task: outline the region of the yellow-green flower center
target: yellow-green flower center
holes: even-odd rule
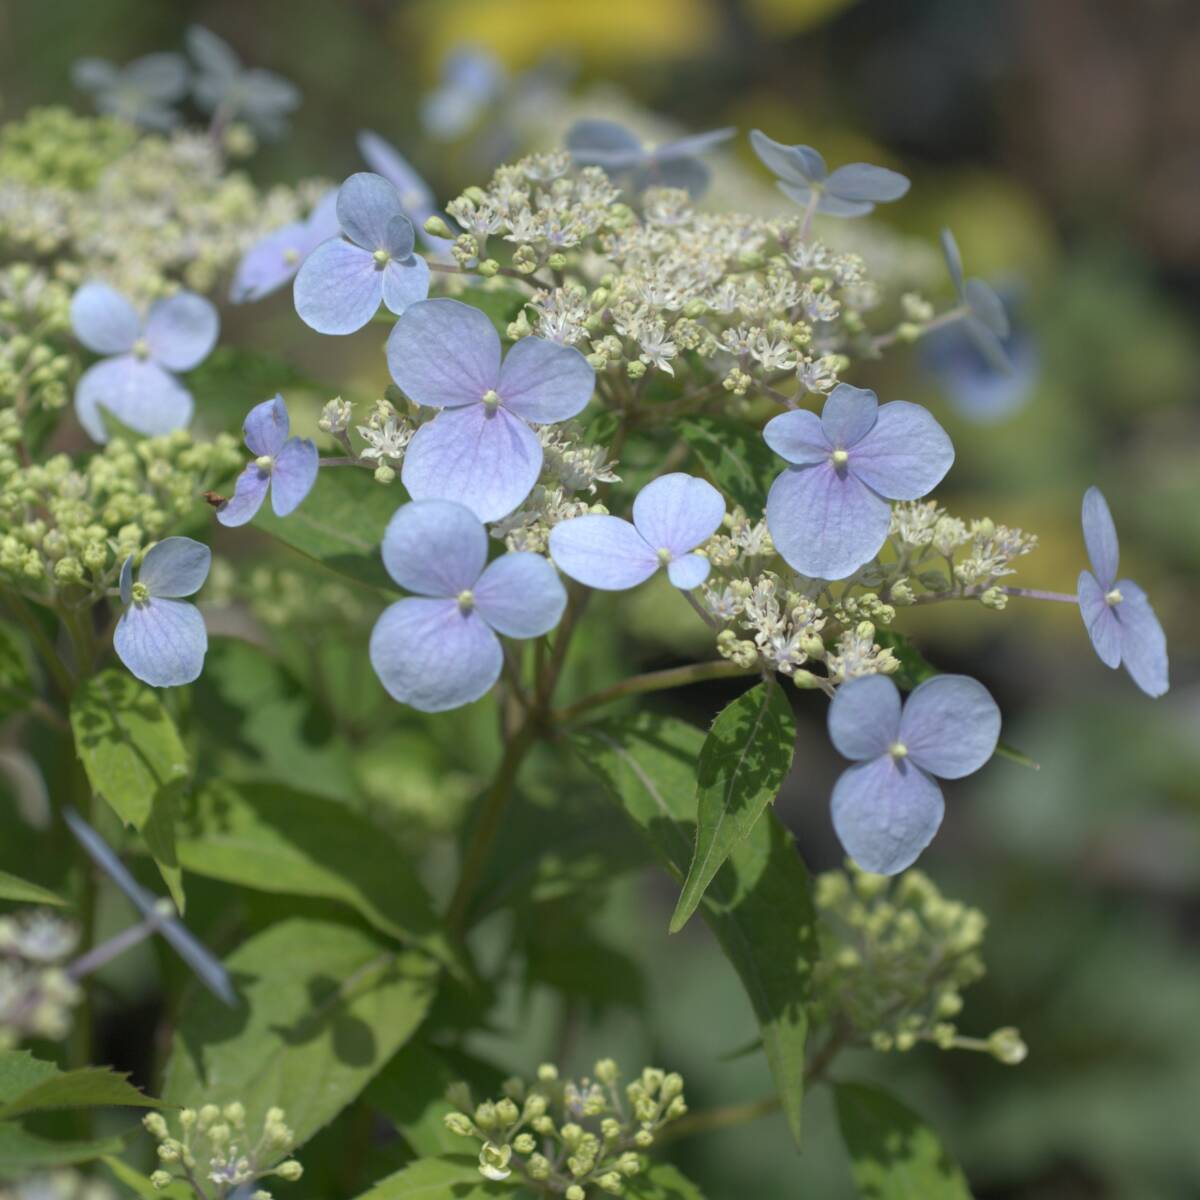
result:
[[[668,548],[662,547],[657,550],[657,556],[660,563],[667,564],[672,560],[672,553]]]
[[[1114,607],[1122,602],[1123,596],[1119,589],[1114,588],[1106,594],[1105,598],[1106,602],[1110,607]]]
[[[475,607],[475,600],[472,590],[465,589],[459,593],[457,600],[457,604],[461,613],[466,614],[470,613]]]
[[[374,252],[373,257],[378,268],[382,268],[386,266],[391,259],[390,253],[383,249],[379,249]]]
[[[500,397],[494,389],[489,389],[482,395],[482,402],[487,410],[494,413],[498,408],[500,404]]]
[[[299,251],[294,248],[287,248],[284,253],[284,262],[289,265],[295,265],[299,260],[300,256]]]
[[[149,356],[150,350],[148,344],[144,338],[138,338],[135,342],[132,348],[132,352],[135,357],[140,360],[146,360]]]
[[[889,746],[888,753],[895,759],[901,759],[907,757],[908,753],[908,749],[906,745],[900,741],[896,741]]]
[[[835,468],[844,466],[848,463],[849,455],[845,449],[835,449],[829,458]]]
[[[141,605],[146,603],[150,597],[149,589],[145,584],[139,581],[134,583],[131,590],[131,596],[133,603]]]
[[[258,469],[265,473],[269,473],[273,467],[273,457],[269,455],[260,455],[255,460],[255,464]]]

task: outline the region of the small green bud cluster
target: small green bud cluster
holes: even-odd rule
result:
[[[37,410],[58,411],[66,405],[78,363],[69,340],[69,308],[71,289],[42,270],[25,263],[16,263],[0,270],[0,407],[11,407],[21,421]]]
[[[160,1165],[150,1178],[155,1189],[162,1190],[182,1180],[202,1200],[220,1200],[272,1176],[290,1183],[300,1179],[304,1170],[297,1160],[287,1157],[297,1144],[294,1133],[286,1124],[283,1110],[274,1106],[266,1111],[258,1138],[252,1142],[247,1131],[247,1113],[244,1105],[236,1101],[220,1106],[210,1103],[197,1108],[182,1108],[177,1117],[181,1136],[175,1137],[164,1115],[154,1111],[142,1119],[145,1130],[158,1142],[157,1155]],[[251,1194],[251,1200],[272,1200],[272,1194],[258,1186]]]
[[[943,1049],[980,1050],[1010,1065],[1025,1058],[1025,1046],[1016,1030],[1006,1027],[983,1039],[960,1036],[953,1020],[963,1009],[962,991],[985,973],[981,950],[986,923],[981,911],[945,898],[924,873],[914,869],[894,878],[865,873],[849,862],[846,869],[824,873],[816,879],[815,898],[819,916],[822,951],[814,977],[817,1019],[834,1027],[848,1029],[858,1041],[881,1051],[909,1051],[919,1042],[930,1042]]]
[[[515,1174],[542,1194],[583,1200],[587,1197],[625,1194],[626,1182],[644,1169],[643,1153],[652,1146],[663,1126],[687,1113],[682,1077],[650,1066],[622,1089],[617,1064],[609,1058],[596,1062],[592,1077],[564,1081],[553,1064],[541,1064],[531,1085],[517,1078],[506,1081],[502,1099],[474,1104],[465,1083],[452,1086],[447,1097],[456,1109],[444,1117],[450,1132],[480,1141],[479,1171],[487,1180],[502,1181]]]
[[[97,596],[113,583],[125,557],[167,534],[202,503],[201,494],[210,482],[228,477],[242,464],[234,437],[222,434],[210,443],[198,442],[186,430],[133,442],[115,438],[78,468],[66,454],[55,455],[45,462],[21,466],[19,427],[14,430],[7,419],[13,410],[0,410],[0,574],[20,583],[28,593],[47,600],[60,587],[81,587]]]
[[[101,172],[130,148],[137,139],[137,131],[127,123],[110,117],[80,117],[63,107],[32,108],[23,118],[0,125],[0,178],[10,183],[82,192],[94,186]]]
[[[0,918],[0,1049],[10,1049],[26,1038],[62,1039],[70,1032],[73,1010],[82,997],[81,990],[65,969],[66,960],[73,954],[78,944],[78,928],[47,909],[28,909]]]

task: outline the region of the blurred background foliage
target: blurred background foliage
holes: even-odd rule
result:
[[[1010,394],[985,421],[977,377],[937,370],[935,349],[901,350],[853,381],[930,405],[954,436],[959,460],[941,499],[963,516],[986,515],[1042,535],[1017,583],[1070,591],[1083,560],[1078,501],[1091,482],[1106,490],[1123,538],[1123,567],[1151,593],[1171,640],[1173,691],[1153,704],[1096,661],[1073,608],[1013,601],[1005,616],[959,604],[901,616],[936,665],[977,674],[1002,702],[1006,738],[1041,764],[1037,773],[1003,760],[950,791],[947,823],[922,864],[945,891],[987,911],[989,976],[968,994],[964,1032],[1018,1024],[1031,1050],[1020,1069],[930,1049],[838,1065],[839,1076],[885,1076],[942,1130],[983,1200],[1183,1200],[1200,1195],[1200,750],[1196,586],[1200,571],[1200,220],[1200,6],[1184,0],[604,0],[255,0],[0,0],[0,92],[5,120],[48,102],[84,106],[67,81],[70,62],[89,53],[120,61],[178,45],[188,21],[209,25],[251,61],[296,80],[306,96],[289,139],[264,148],[248,167],[263,182],[359,170],[353,133],[373,127],[408,154],[444,201],[516,149],[552,142],[581,113],[630,116],[648,132],[733,125],[819,146],[832,163],[860,157],[904,169],[915,186],[878,218],[930,248],[943,223],[955,228],[970,268],[1007,290],[1027,340]],[[578,1071],[600,1054],[682,1070],[693,1110],[757,1098],[770,1090],[761,1055],[737,1056],[755,1028],[737,981],[702,928],[666,937],[674,890],[622,832],[588,780],[563,794],[564,757],[543,752],[506,830],[493,901],[520,900],[481,928],[494,962],[511,966],[481,1034],[465,1048],[509,1071],[554,1055]],[[494,761],[497,738],[486,706],[430,720],[386,702],[362,654],[363,628],[379,604],[245,536],[237,541],[238,604],[210,598],[210,622],[245,639],[218,641],[191,701],[210,740],[201,770],[232,779],[267,775],[378,814],[421,856],[435,882],[451,859],[451,835]],[[815,1094],[805,1156],[795,1158],[779,1116],[677,1144],[679,1164],[713,1195],[848,1197],[852,1190],[827,1098]],[[369,399],[386,379],[375,335],[322,340],[295,319],[287,291],[254,308],[224,310],[223,344],[263,348],[329,388]],[[699,632],[663,642],[664,626],[688,629],[678,595],[650,587],[630,607],[599,604],[570,689],[708,653]],[[826,801],[839,764],[823,733],[824,701],[800,693],[801,738],[794,773],[778,804],[814,871],[837,861]],[[498,70],[491,99],[452,138],[433,138],[420,119],[449,55],[466,43],[488,50]],[[156,968],[149,949],[114,975],[106,1058],[148,1076],[139,1034],[157,1004]],[[189,910],[218,944],[296,905],[268,895],[230,903],[230,889],[198,881]],[[721,200],[758,209],[778,203],[743,141],[715,163]],[[238,371],[236,359],[205,393],[226,427],[278,384]],[[738,688],[716,684],[654,702],[704,724]],[[295,1195],[338,1195],[335,1147],[327,1173],[313,1168]],[[464,1015],[443,1002],[433,1020],[452,1031]],[[281,667],[254,648],[256,639],[283,651]],[[928,291],[947,298],[932,256]]]

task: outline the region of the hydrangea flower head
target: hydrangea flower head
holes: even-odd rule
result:
[[[876,555],[887,538],[891,517],[890,500],[912,500],[924,496],[945,476],[955,457],[949,436],[925,408],[899,400],[879,406],[875,392],[840,383],[828,394],[821,416],[806,410],[789,411],[773,418],[764,429],[765,442],[791,465],[772,484],[765,509],[769,531],[779,553],[795,570],[809,577],[833,580],[846,578]]]
[[[1150,696],[1157,697],[1168,691],[1168,657],[1164,631],[1144,591],[1130,579],[1117,579],[1119,564],[1119,544],[1114,522],[1105,498],[1098,488],[1091,486],[1084,495],[1082,510],[1083,533],[1092,570],[1082,570],[1078,582],[1078,599],[1084,623],[1097,655],[1106,666],[1114,669],[1123,665],[1138,687]]]
[[[650,186],[685,188],[694,198],[702,194],[709,184],[710,172],[700,159],[701,155],[732,137],[737,130],[730,127],[673,140],[653,147],[647,146],[630,130],[616,122],[599,119],[582,119],[573,124],[566,136],[567,148],[578,163],[601,167],[610,174],[629,174],[631,190],[639,192]]]
[[[173,373],[192,369],[207,357],[218,339],[219,319],[216,309],[206,298],[184,290],[154,303],[143,318],[127,298],[105,283],[91,282],[80,287],[71,298],[70,313],[74,333],[86,347],[106,357],[83,373],[76,387],[75,406],[81,424],[95,441],[102,443],[108,440],[101,409],[109,410],[124,426],[149,437],[187,427],[194,407],[191,394],[178,381]]]
[[[231,284],[230,299],[233,303],[244,303],[259,300],[276,291],[294,278],[302,264],[318,245],[338,235],[340,229],[336,213],[337,191],[333,188],[322,198],[305,219],[289,223],[269,233],[248,250],[239,263]]]
[[[476,123],[484,109],[499,97],[505,78],[504,68],[494,54],[482,47],[463,45],[450,54],[443,65],[439,86],[424,97],[421,104],[421,120],[426,132],[439,141],[452,141],[464,134]]]
[[[102,59],[91,57],[77,60],[71,67],[72,82],[81,90],[90,93],[98,111],[144,127],[161,131],[168,130],[179,124],[180,116],[172,106],[186,95],[188,84],[187,64],[180,55],[172,53],[154,53],[139,58],[122,67]]]
[[[295,279],[294,295],[297,312],[310,327],[323,334],[349,334],[365,326],[376,313],[381,302],[396,315],[428,295],[429,269],[424,260],[413,252],[416,234],[395,187],[379,175],[363,172],[350,176],[337,191],[336,214],[342,234],[323,242],[306,258]]]
[[[395,699],[429,713],[456,708],[482,697],[494,684],[502,671],[503,651],[497,635],[523,639],[541,636],[558,624],[566,603],[566,592],[550,561],[530,552],[510,552],[487,564],[488,540],[483,524],[464,506],[446,500],[418,500],[398,508],[385,533],[381,550],[385,567],[397,584],[414,594],[392,604],[378,619],[370,638],[369,657],[382,684]]]
[[[526,498],[540,476],[544,449],[529,424],[553,424],[576,415],[587,405],[595,385],[595,372],[578,350],[536,337],[521,338],[502,359],[500,338],[488,317],[480,310],[451,299],[440,298],[411,305],[398,322],[387,340],[387,361],[394,381],[416,404],[441,410],[434,419],[420,426],[408,447],[402,470],[402,483],[414,499],[450,499],[469,508],[482,521],[493,521],[513,511]]]
[[[961,255],[955,237],[947,227],[941,233],[942,250],[955,292],[961,304],[967,311],[962,320],[962,327],[984,356],[997,370],[1006,372],[1011,369],[1009,357],[1003,343],[1010,335],[1010,324],[1004,304],[992,287],[981,279],[965,277]]]
[[[807,145],[785,145],[772,139],[756,129],[749,134],[752,146],[760,161],[777,176],[779,189],[798,204],[807,208],[816,194],[815,212],[835,217],[856,217],[869,214],[878,203],[891,202],[902,198],[910,189],[910,181],[900,173],[866,163],[846,164],[830,172],[821,154]]]
[[[211,564],[211,550],[191,538],[175,536],[156,543],[146,554],[134,580],[133,554],[125,560],[120,575],[120,598],[125,608],[114,633],[113,646],[122,663],[137,678],[154,687],[180,686],[194,681],[200,674],[208,645],[204,620],[194,604],[184,603],[181,598],[193,595],[205,583]]]
[[[201,25],[190,25],[186,32],[186,45],[198,69],[193,80],[193,94],[199,106],[207,112],[222,113],[227,121],[244,120],[263,136],[271,138],[282,136],[286,129],[286,118],[300,104],[300,92],[293,84],[271,71],[257,68],[247,69],[232,48],[222,39]]]
[[[836,832],[847,853],[866,871],[884,875],[898,874],[912,864],[936,834],[944,814],[944,800],[936,779],[958,779],[973,773],[987,762],[997,746],[1001,722],[999,709],[984,686],[965,675],[936,675],[915,688],[904,703],[894,682],[884,675],[861,676],[839,687],[831,703],[828,718],[829,733],[836,750],[855,762],[838,779],[832,794],[832,815]]]
[[[552,558],[563,572],[583,584],[601,590],[623,590],[639,585],[665,565],[672,585],[688,591],[703,583],[710,572],[709,558],[693,552],[717,530],[725,515],[725,503],[720,493],[708,482],[683,473],[670,473],[654,480],[641,490],[633,503],[632,522],[611,515],[589,514],[563,521],[550,530],[549,545]]]
[[[299,506],[314,486],[319,468],[318,449],[312,440],[289,436],[290,420],[283,398],[278,395],[253,407],[243,425],[245,443],[255,457],[239,476],[233,496],[217,510],[217,520],[229,527],[245,525],[259,511],[269,489],[275,515],[286,517]]]

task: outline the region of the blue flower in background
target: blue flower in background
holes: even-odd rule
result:
[[[276,291],[294,278],[302,264],[316,247],[327,240],[338,235],[340,228],[336,214],[337,190],[332,188],[317,204],[307,218],[283,226],[267,234],[244,255],[237,268],[231,284],[230,299],[233,303],[244,303],[259,300]]]
[[[574,123],[566,135],[566,146],[579,164],[600,166],[613,176],[628,176],[630,189],[636,193],[652,186],[685,188],[694,198],[706,191],[711,173],[699,157],[732,137],[737,131],[731,127],[678,139],[653,147],[647,146],[632,132],[616,122],[598,119],[583,119]]]
[[[778,178],[778,188],[802,207],[808,208],[816,197],[815,212],[840,217],[856,217],[870,214],[876,204],[898,200],[908,192],[911,182],[898,172],[864,163],[847,164],[830,172],[821,154],[807,145],[786,145],[775,141],[757,129],[751,131],[750,140],[756,155]]]
[[[401,314],[410,305],[428,296],[429,270],[424,260],[414,253],[415,233],[394,186],[376,173],[358,173],[349,177],[338,190],[335,212],[344,237],[334,236],[317,247],[302,264],[294,284],[295,309],[308,326],[323,334],[345,335],[356,331],[368,323],[383,303],[392,313]]]
[[[998,371],[1009,371],[1011,365],[1003,344],[1010,334],[1009,319],[1003,303],[993,288],[981,279],[965,277],[961,255],[955,238],[949,229],[943,229],[941,235],[942,250],[955,292],[964,311],[961,326],[983,355]]]
[[[1039,357],[1034,340],[1028,329],[1014,319],[1010,308],[1007,304],[1010,333],[1002,344],[1008,365],[1006,369],[1000,367],[982,351],[976,338],[971,336],[964,323],[957,321],[933,330],[918,342],[919,361],[924,369],[935,378],[955,409],[967,419],[982,424],[998,422],[1020,410],[1029,400],[1036,386],[1039,372]]]
[[[372,666],[386,689],[395,699],[426,712],[438,712],[468,704],[484,695],[499,678],[504,657],[498,635],[521,639],[542,636],[558,624],[566,604],[566,592],[552,565],[542,556],[526,552],[508,552],[487,565],[488,539],[482,523],[464,506],[444,500],[418,500],[401,507],[389,523],[381,546],[384,565],[398,585],[415,594],[392,604],[378,619],[371,635],[369,653]]]
[[[1092,570],[1082,570],[1078,580],[1078,599],[1084,623],[1097,655],[1106,666],[1114,669],[1123,665],[1138,687],[1153,698],[1168,691],[1168,657],[1164,631],[1144,591],[1130,579],[1117,579],[1119,564],[1119,544],[1114,522],[1105,498],[1098,488],[1092,487],[1085,492],[1082,508],[1083,533]]]
[[[479,310],[455,300],[440,298],[414,304],[405,312],[387,340],[387,360],[394,381],[415,404],[443,410],[417,430],[406,451],[401,480],[413,499],[447,499],[466,506],[482,521],[493,521],[508,514],[524,500],[536,482],[544,459],[541,443],[529,424],[552,424],[575,416],[586,406],[594,390],[595,372],[578,350],[535,337],[520,339],[502,359],[500,338],[488,317]]]
[[[193,397],[176,379],[174,373],[193,369],[211,352],[220,330],[216,308],[204,297],[185,291],[153,303],[144,320],[128,299],[107,284],[91,282],[80,287],[71,298],[70,315],[74,332],[84,346],[107,357],[85,371],[76,385],[75,406],[80,423],[96,442],[108,441],[102,410],[108,410],[122,425],[147,436],[164,434],[187,426],[193,413]]]
[[[217,520],[228,527],[243,526],[255,516],[270,489],[273,510],[278,517],[286,517],[301,504],[315,484],[319,468],[318,450],[312,440],[289,436],[291,422],[281,394],[254,407],[244,421],[245,444],[256,457],[239,475],[234,495],[217,510]]]
[[[671,473],[655,479],[640,491],[633,504],[632,522],[605,514],[590,514],[563,521],[551,530],[549,544],[552,559],[565,574],[588,586],[603,590],[623,590],[639,585],[665,566],[672,585],[687,591],[702,584],[711,570],[708,558],[692,552],[718,529],[725,515],[725,500],[710,483],[683,473]]]
[[[831,802],[834,827],[846,852],[866,871],[886,875],[898,874],[912,864],[933,838],[944,816],[944,799],[935,778],[958,779],[975,772],[989,760],[997,745],[1001,723],[1000,711],[987,690],[973,678],[956,675],[937,675],[917,686],[903,704],[897,686],[886,676],[874,675],[854,679],[839,687],[830,705],[827,724],[833,745],[844,757],[857,761],[836,781]]]
[[[288,115],[300,105],[300,92],[291,82],[268,70],[244,67],[239,57],[225,41],[202,26],[190,25],[186,32],[186,45],[197,67],[192,86],[196,102],[204,111],[219,115],[224,122],[243,119],[263,137],[278,138],[286,131]]]
[[[872,559],[884,545],[890,526],[892,500],[913,500],[925,495],[942,480],[954,461],[954,450],[947,433],[925,408],[899,400],[879,406],[875,392],[840,383],[827,397],[820,417],[806,409],[783,413],[769,421],[763,432],[767,444],[791,465],[771,485],[766,508],[767,525],[777,550],[793,569],[808,577],[832,580],[845,578]]]
[[[413,222],[422,241],[432,249],[448,251],[453,244],[451,240],[430,235],[423,228],[424,222],[433,215],[438,215],[432,190],[426,182],[391,143],[372,131],[364,130],[357,135],[357,145],[364,160],[373,172],[390,182],[396,188],[402,206]]]
[[[200,675],[207,649],[207,636],[203,618],[194,604],[182,602],[181,598],[193,595],[205,583],[211,564],[210,548],[188,537],[169,537],[154,545],[145,555],[134,581],[133,554],[126,559],[120,572],[120,597],[125,609],[115,629],[113,643],[119,659],[135,677],[154,687],[178,686],[192,682]]]
[[[446,58],[438,87],[423,97],[420,110],[421,120],[426,133],[435,140],[452,141],[463,135],[500,96],[505,83],[505,71],[497,58],[484,48],[467,45],[459,48]]]
[[[77,60],[71,67],[72,81],[77,88],[90,94],[99,112],[148,128],[161,131],[169,130],[179,124],[180,116],[173,106],[185,96],[188,88],[188,71],[186,62],[180,55],[172,53],[155,53],[136,59],[122,68],[102,59],[91,57]]]

